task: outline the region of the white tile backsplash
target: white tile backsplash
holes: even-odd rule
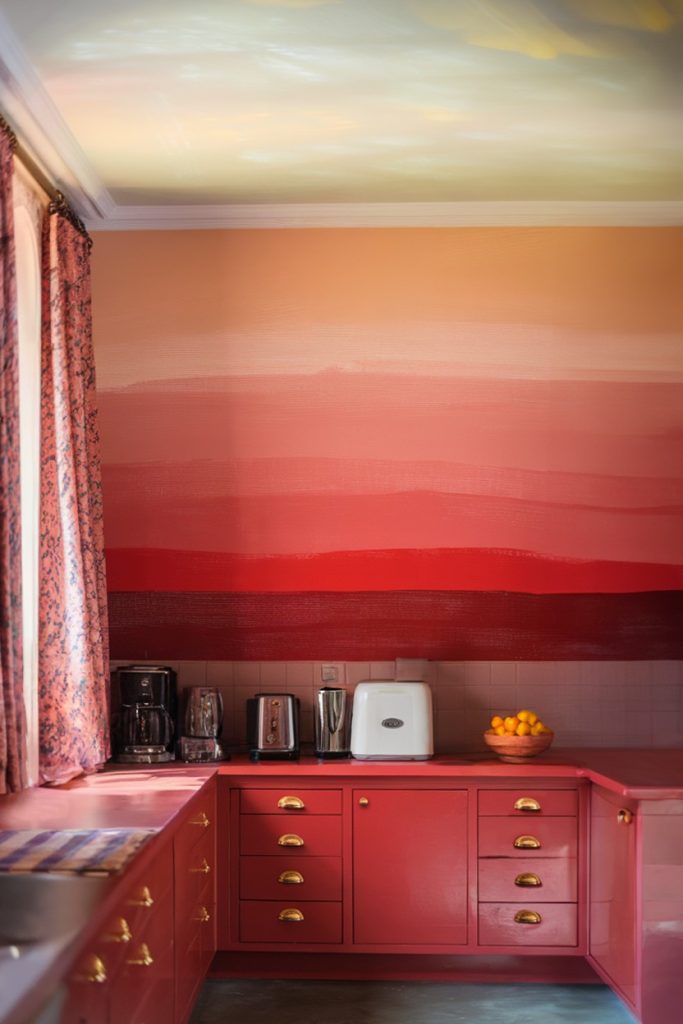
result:
[[[513,712],[525,706],[537,712],[556,733],[555,746],[622,747],[683,747],[683,661],[499,662],[429,662],[426,675],[434,695],[435,745],[437,753],[473,752],[483,749],[482,733],[494,713]],[[245,747],[246,700],[258,691],[278,688],[297,694],[302,704],[302,742],[311,741],[312,706],[317,690],[324,685],[338,685],[352,691],[360,680],[394,678],[395,662],[325,662],[313,661],[267,662],[180,661],[171,664],[178,673],[179,688],[204,684],[218,687],[223,695],[225,712],[224,739],[230,746]],[[321,679],[322,664],[336,666],[338,681],[325,684]],[[112,667],[137,661],[133,658],[112,663]]]

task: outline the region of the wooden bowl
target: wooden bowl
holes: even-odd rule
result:
[[[492,728],[484,732],[484,739],[487,745],[502,761],[510,763],[523,763],[548,749],[554,738],[554,733],[550,732],[535,736],[497,735]]]

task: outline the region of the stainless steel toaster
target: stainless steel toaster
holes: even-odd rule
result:
[[[293,695],[285,693],[261,693],[247,700],[247,728],[249,751],[252,760],[292,760],[299,757],[299,699]]]

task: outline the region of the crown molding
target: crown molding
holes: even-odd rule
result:
[[[0,108],[18,137],[20,148],[35,165],[44,177],[67,196],[70,204],[83,220],[106,219],[116,210],[114,202],[47,93],[38,75],[26,56],[6,18],[0,10]]]
[[[91,232],[106,230],[154,230],[292,228],[590,226],[643,227],[683,225],[683,201],[505,201],[258,204],[201,205],[118,205],[101,181],[45,89],[4,15],[0,12],[0,109],[18,135],[21,149],[46,179],[63,193]]]
[[[683,225],[683,202],[543,201],[513,201],[316,204],[299,204],[116,206],[105,220],[88,220],[90,231],[107,230],[156,230],[207,229],[409,227],[602,226],[639,227]]]

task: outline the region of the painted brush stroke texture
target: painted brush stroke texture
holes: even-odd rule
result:
[[[157,645],[147,656],[192,657],[199,637],[222,657],[354,657],[423,651],[449,658],[463,643],[473,657],[667,657],[676,646],[677,593],[683,591],[683,231],[676,229],[441,229],[126,233],[102,238],[94,263],[106,532],[113,636],[122,656],[142,655],[147,626]]]

